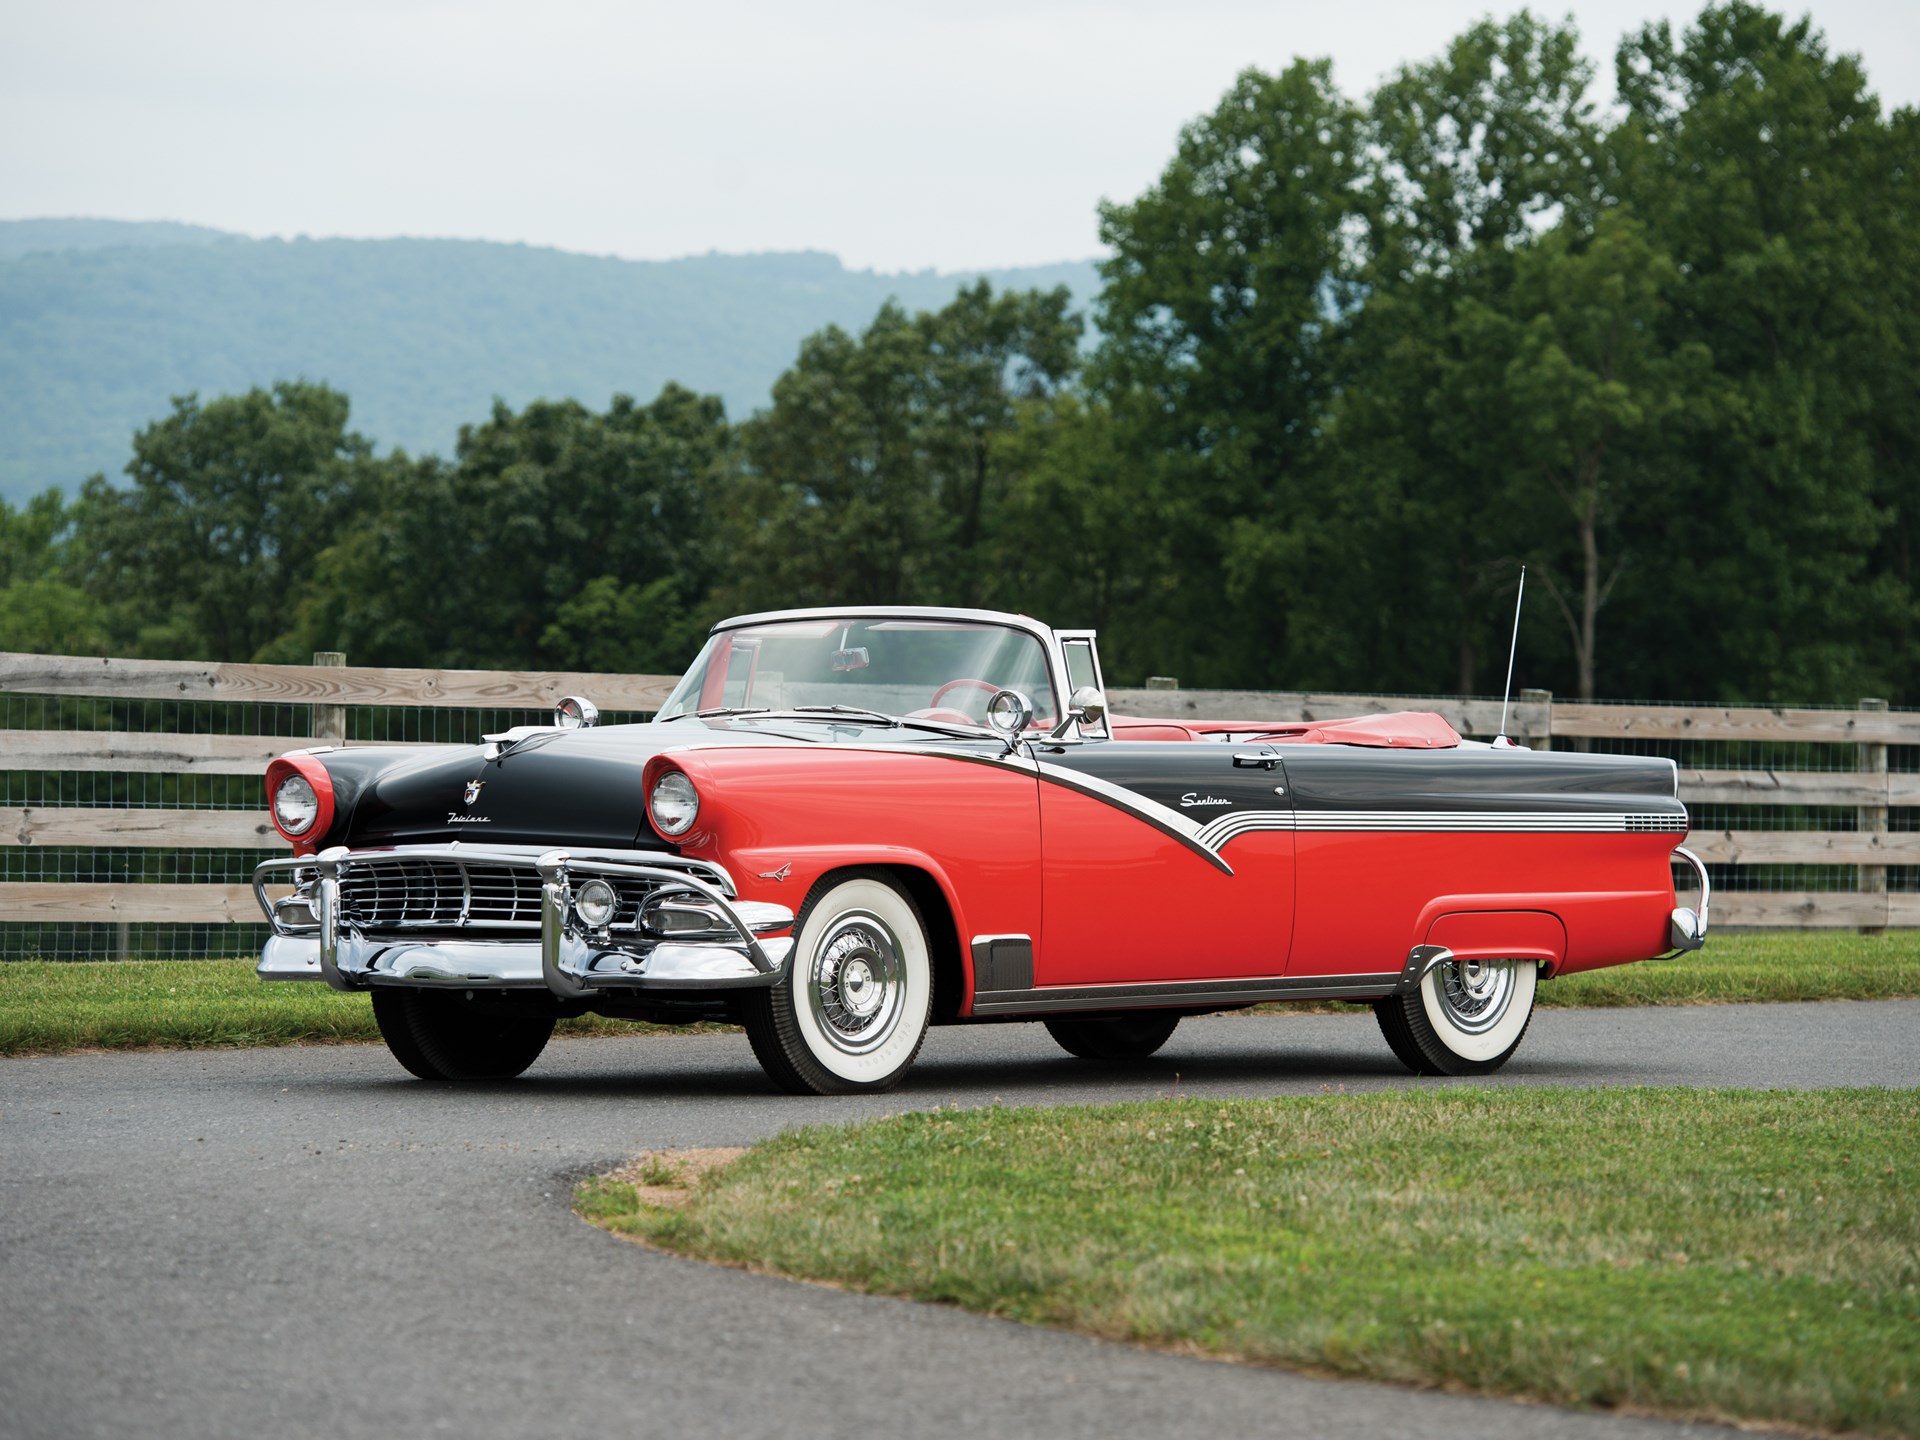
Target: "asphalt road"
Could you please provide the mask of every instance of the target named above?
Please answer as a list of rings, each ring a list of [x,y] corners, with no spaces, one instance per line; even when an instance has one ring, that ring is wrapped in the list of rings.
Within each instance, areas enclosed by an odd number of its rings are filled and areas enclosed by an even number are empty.
[[[0,1436],[591,1436],[1080,1436],[1136,1435],[1605,1436],[1732,1433],[1186,1360],[968,1315],[720,1270],[646,1252],[576,1221],[567,1210],[571,1180],[653,1147],[747,1143],[790,1125],[942,1104],[1103,1102],[1166,1093],[1251,1096],[1405,1084],[1368,1016],[1219,1017],[1185,1024],[1157,1063],[1135,1074],[1100,1073],[1060,1054],[1037,1026],[936,1030],[903,1091],[871,1099],[801,1100],[770,1094],[740,1036],[672,1036],[557,1042],[520,1083],[455,1091],[410,1081],[378,1047],[305,1048],[0,1060]],[[1540,1012],[1520,1056],[1494,1084],[1920,1085],[1920,1002]]]

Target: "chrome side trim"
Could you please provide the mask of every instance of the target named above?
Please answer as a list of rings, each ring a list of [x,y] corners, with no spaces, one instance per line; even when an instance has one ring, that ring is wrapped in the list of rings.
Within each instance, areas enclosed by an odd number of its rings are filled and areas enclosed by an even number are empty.
[[[1096,1011],[1147,1008],[1217,1008],[1291,999],[1330,998],[1372,1000],[1395,993],[1403,978],[1397,973],[1333,976],[1265,977],[1203,982],[1169,982],[1146,984],[1042,987],[976,993],[973,1014],[1041,1014],[1065,1011]]]
[[[1130,814],[1175,840],[1228,875],[1233,875],[1232,867],[1202,837],[1203,827],[1179,812],[1150,799],[1124,786],[1065,767],[1037,760],[1037,768],[1041,779],[1072,790]]]

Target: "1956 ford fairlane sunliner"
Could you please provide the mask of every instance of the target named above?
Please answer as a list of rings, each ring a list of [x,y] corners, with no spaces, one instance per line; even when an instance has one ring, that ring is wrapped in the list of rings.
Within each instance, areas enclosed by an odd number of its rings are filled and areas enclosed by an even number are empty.
[[[1464,740],[1437,715],[1400,714],[1304,725],[1128,719],[1107,714],[1094,635],[994,612],[896,607],[763,613],[722,622],[652,722],[599,727],[590,702],[566,698],[549,726],[521,727],[472,746],[311,749],[275,759],[265,777],[275,823],[296,853],[260,866],[254,885],[273,928],[258,974],[369,992],[381,1032],[401,1065],[427,1080],[506,1079],[534,1062],[559,1018],[586,1013],[653,1021],[736,1020],[774,1082],[795,1093],[882,1090],[901,1080],[931,1025],[1038,1019],[1072,1055],[1115,1062],[1151,1055],[1185,1016],[1286,999],[1370,1002],[1393,1053],[1416,1073],[1484,1074],[1510,1058],[1528,1026],[1539,980],[1697,947],[1707,931],[1706,872],[1680,844],[1689,825],[1670,760],[1539,751]],[[1675,896],[1674,860],[1698,876],[1693,906]]]

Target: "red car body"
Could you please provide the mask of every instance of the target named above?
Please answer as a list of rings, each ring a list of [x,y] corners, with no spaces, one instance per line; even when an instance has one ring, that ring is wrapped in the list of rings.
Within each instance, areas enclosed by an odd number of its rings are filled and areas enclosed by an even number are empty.
[[[1395,715],[1299,726],[1108,717],[1092,635],[987,612],[889,609],[786,612],[725,622],[653,724],[534,727],[475,746],[301,753],[275,761],[267,780],[286,834],[306,856],[263,866],[257,886],[275,928],[260,973],[373,991],[383,1031],[403,1064],[431,1078],[493,1078],[529,1064],[557,1016],[585,1011],[652,1019],[730,1018],[743,1022],[767,1071],[790,1090],[864,1090],[898,1083],[930,1023],[1041,1019],[1071,1053],[1116,1062],[1152,1054],[1183,1016],[1277,999],[1343,999],[1373,1004],[1392,1050],[1414,1070],[1470,1074],[1500,1065],[1520,1042],[1537,981],[1697,946],[1705,935],[1705,870],[1679,845],[1688,827],[1671,761],[1467,743],[1435,715]],[[1672,879],[1676,856],[1697,872],[1700,902],[1681,906]]]

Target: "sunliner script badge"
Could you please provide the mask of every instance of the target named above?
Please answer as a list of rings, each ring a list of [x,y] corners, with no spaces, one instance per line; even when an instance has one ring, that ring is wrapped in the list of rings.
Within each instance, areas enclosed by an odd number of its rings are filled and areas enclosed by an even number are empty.
[[[1231,805],[1231,800],[1208,795],[1204,796],[1192,792],[1188,792],[1181,797],[1180,803],[1183,808],[1194,808]]]

